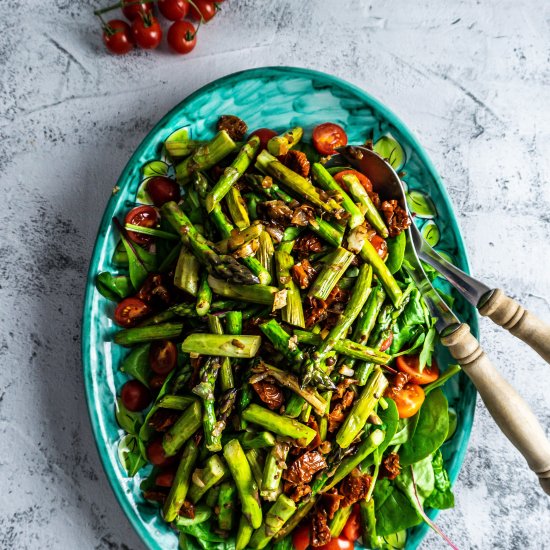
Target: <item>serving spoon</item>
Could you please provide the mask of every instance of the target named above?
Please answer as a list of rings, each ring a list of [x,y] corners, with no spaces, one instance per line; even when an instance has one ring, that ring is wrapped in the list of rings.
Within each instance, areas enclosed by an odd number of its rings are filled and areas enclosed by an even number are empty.
[[[414,223],[407,230],[406,257],[410,275],[421,292],[432,315],[436,320],[436,329],[440,335],[441,342],[449,351],[472,381],[490,413],[500,429],[525,458],[531,470],[535,472],[544,491],[550,495],[550,443],[536,417],[518,392],[502,377],[471,332],[469,325],[460,321],[430,283],[419,260],[416,247]],[[369,148],[349,146],[338,150],[339,154],[332,158],[330,164],[335,165],[344,160],[371,180],[376,191],[381,193],[385,199],[395,199],[404,210],[410,215],[402,182],[390,164]],[[502,293],[496,297],[496,307],[494,295],[500,291],[493,291],[461,271],[458,276],[466,275],[467,279],[458,278],[462,285],[458,290],[470,303],[478,296],[477,304],[485,311],[499,312],[496,318],[501,320],[510,307],[503,308],[503,302],[511,301],[525,312],[519,305]],[[520,324],[525,330],[525,323],[529,324],[534,321],[523,313],[518,320],[514,314],[513,328]],[[537,351],[550,352],[550,348],[543,345]],[[510,323],[502,322],[506,329]],[[485,309],[490,302],[490,307]]]

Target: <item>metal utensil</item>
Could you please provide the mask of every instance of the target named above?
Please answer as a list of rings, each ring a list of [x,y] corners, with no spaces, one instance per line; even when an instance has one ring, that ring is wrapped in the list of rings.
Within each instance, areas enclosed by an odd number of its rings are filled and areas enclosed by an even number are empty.
[[[524,400],[508,382],[499,373],[472,334],[468,325],[460,321],[432,286],[423,269],[416,251],[411,228],[407,230],[406,258],[410,275],[421,292],[432,316],[436,319],[436,327],[441,337],[441,343],[448,348],[450,352],[473,382],[491,415],[501,430],[525,458],[530,468],[536,473],[545,492],[550,495],[550,443],[537,419]],[[384,198],[397,200],[402,207],[408,211],[404,189],[399,178],[391,166],[371,150],[361,147],[349,147],[339,151],[348,163],[368,177],[377,191],[383,192]]]

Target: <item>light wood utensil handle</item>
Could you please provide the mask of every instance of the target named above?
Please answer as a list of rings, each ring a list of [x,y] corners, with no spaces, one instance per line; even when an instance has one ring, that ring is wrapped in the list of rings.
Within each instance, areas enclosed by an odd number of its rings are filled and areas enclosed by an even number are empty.
[[[512,334],[522,340],[538,353],[546,362],[550,363],[550,326],[525,309],[513,299],[508,296],[500,289],[496,289],[487,301],[479,310],[481,315],[489,317],[492,321],[506,329]]]
[[[448,336],[442,337],[441,341],[449,350],[475,385],[482,399],[493,418],[501,430],[525,458],[530,468],[536,473],[545,492],[550,495],[550,443],[547,439],[544,431],[528,405],[512,386],[501,376],[470,331],[470,327],[466,324],[461,324],[458,329]]]

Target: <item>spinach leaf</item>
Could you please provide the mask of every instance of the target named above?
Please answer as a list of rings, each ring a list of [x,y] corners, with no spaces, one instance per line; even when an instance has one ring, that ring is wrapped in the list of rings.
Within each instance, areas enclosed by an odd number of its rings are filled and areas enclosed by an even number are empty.
[[[424,339],[424,333],[422,329],[419,325],[403,325],[399,320],[393,324],[392,329],[393,336],[392,343],[389,349],[389,353],[393,355],[397,353],[414,340],[415,342],[420,339],[422,343]]]
[[[426,365],[431,366],[432,362],[432,356],[434,351],[437,338],[437,334],[436,330],[434,326],[429,328],[425,338],[423,345],[422,350],[419,356],[419,371],[422,372]]]
[[[228,542],[227,539],[213,531],[210,520],[205,522],[196,523],[189,525],[178,525],[178,530],[182,533],[195,537],[202,548],[208,549],[214,547],[210,545],[207,546],[203,544],[206,542],[213,543],[224,543]],[[229,550],[230,546],[226,547]]]
[[[128,434],[119,441],[118,448],[118,457],[122,466],[127,473],[128,477],[132,477],[146,464],[146,460],[141,455],[139,448],[137,437],[133,435]]]
[[[405,326],[425,323],[424,308],[423,310],[421,295],[417,288],[415,288],[411,291],[410,298],[399,319],[401,326]]]
[[[402,232],[395,237],[387,239],[388,251],[388,257],[386,265],[390,272],[390,273],[395,274],[401,267],[404,257],[406,245],[406,236],[405,232]]]
[[[395,434],[390,443],[390,445],[394,445],[403,444],[413,435],[418,419],[418,414],[410,418],[399,419],[396,433]]]
[[[422,328],[423,327],[415,326],[411,331],[407,331],[403,337],[402,337],[400,332],[397,336],[395,334],[389,351],[393,358],[403,355],[407,355],[415,353],[423,345],[426,335]],[[405,342],[410,343],[410,347],[404,350]],[[397,345],[394,347],[394,342]]]
[[[135,290],[138,290],[145,280],[150,272],[154,271],[156,264],[156,257],[152,254],[136,244],[132,243],[121,234],[121,238],[128,256],[129,264],[129,269],[130,279]]]
[[[133,288],[130,279],[127,275],[113,275],[109,272],[100,272],[96,278],[96,288],[103,296],[110,300],[117,302],[126,297],[133,292]]]
[[[443,443],[447,437],[449,426],[448,406],[446,398],[441,389],[437,389],[428,394],[418,414],[418,421],[413,434],[403,445],[400,450],[400,464],[404,467],[424,459],[436,451]]]
[[[449,477],[445,469],[442,453],[439,449],[433,456],[432,465],[435,478],[434,489],[425,501],[423,505],[430,507],[440,509],[445,509],[454,507],[454,496],[451,489],[451,485]]]
[[[137,435],[144,418],[141,413],[129,411],[124,405],[121,398],[119,397],[116,402],[115,417],[120,427],[128,433],[132,435]]]
[[[274,550],[293,550],[294,548],[292,541],[292,537],[290,536],[286,536],[286,537],[280,540],[275,543],[274,544],[272,548]]]
[[[180,533],[178,546],[179,550],[200,550],[202,547],[197,544],[196,540],[192,537],[184,533]]]
[[[378,415],[384,424],[385,426],[385,438],[377,450],[380,455],[381,456],[390,444],[394,437],[397,431],[399,423],[399,417],[397,407],[394,401],[389,398],[385,398],[388,406],[384,411],[380,406],[378,410]]]
[[[412,527],[421,523],[422,519],[413,506],[407,496],[403,493],[388,479],[383,479],[378,481],[375,487],[373,496],[375,504],[377,535],[385,536]]]
[[[416,492],[422,505],[427,497],[433,492],[435,485],[435,479],[431,455],[410,466],[403,468],[395,480],[397,486],[409,499],[412,505],[420,514],[422,511],[418,506],[418,502],[415,496],[415,483],[416,485]],[[414,475],[414,484],[413,481],[413,473]]]
[[[133,349],[124,359],[121,365],[120,370],[144,384],[145,386],[149,387],[149,378],[151,373],[148,355],[149,355],[150,344],[145,344]]]

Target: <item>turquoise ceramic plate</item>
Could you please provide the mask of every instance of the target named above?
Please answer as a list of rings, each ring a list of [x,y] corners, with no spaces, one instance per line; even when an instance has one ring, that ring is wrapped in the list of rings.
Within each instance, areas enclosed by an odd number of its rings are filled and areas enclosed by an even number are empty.
[[[395,149],[394,139],[401,145],[404,156],[404,179],[408,185],[410,205],[417,215],[416,220],[435,247],[444,252],[461,268],[468,271],[468,265],[463,243],[445,188],[426,154],[409,130],[383,105],[360,89],[332,76],[304,69],[279,67],[255,69],[227,76],[204,87],[188,97],[163,118],[147,136],[129,161],[118,182],[119,191],[110,198],[101,223],[90,266],[85,299],[82,334],[84,377],[90,415],[97,445],[105,470],[119,502],[138,533],[149,548],[168,550],[177,548],[177,538],[162,521],[154,508],[140,497],[140,473],[129,480],[119,462],[117,454],[118,444],[123,432],[117,425],[114,414],[115,397],[124,380],[124,375],[117,369],[127,350],[111,343],[115,328],[112,322],[113,305],[94,289],[94,277],[100,271],[117,271],[110,261],[117,239],[111,222],[113,215],[122,215],[135,200],[140,184],[147,175],[169,168],[162,163],[150,163],[163,159],[163,142],[177,129],[187,126],[193,137],[207,138],[211,136],[219,114],[234,114],[244,119],[250,128],[267,127],[282,130],[294,125],[304,126],[308,138],[315,124],[327,121],[336,122],[345,128],[351,143],[363,143],[368,137],[381,147],[389,144],[389,149]],[[462,464],[472,424],[475,404],[475,390],[463,374],[450,381],[445,388],[450,404],[458,413],[458,425],[454,437],[444,445],[444,454],[451,479],[455,480]],[[468,322],[476,335],[477,323],[474,309],[456,295],[455,309],[463,321]],[[410,530],[406,549],[417,548],[427,531],[426,525]],[[438,350],[439,365],[447,365],[448,357],[444,350]]]

